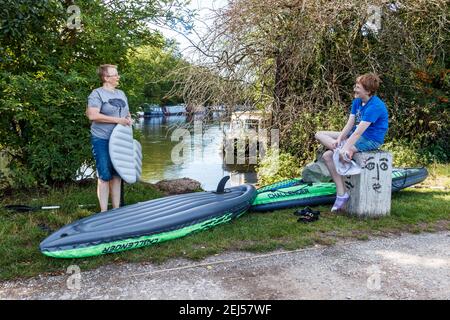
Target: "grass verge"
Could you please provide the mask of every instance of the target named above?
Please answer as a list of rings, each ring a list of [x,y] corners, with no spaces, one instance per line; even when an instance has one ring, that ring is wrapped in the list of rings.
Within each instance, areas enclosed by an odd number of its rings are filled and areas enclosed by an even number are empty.
[[[450,229],[450,212],[449,208],[450,192],[450,165],[434,165],[429,168],[430,176],[421,185],[406,189],[393,195],[391,215],[380,219],[360,219],[331,214],[329,206],[318,206],[322,216],[319,221],[308,224],[297,223],[297,217],[293,215],[294,209],[281,210],[268,213],[248,213],[239,219],[206,231],[164,243],[120,253],[82,259],[59,260],[46,257],[40,253],[38,245],[48,234],[42,227],[48,227],[55,230],[66,224],[97,212],[98,208],[79,208],[78,204],[96,204],[95,183],[83,185],[69,185],[59,189],[25,191],[2,197],[0,204],[0,280],[31,277],[42,273],[53,274],[64,274],[68,266],[76,264],[84,271],[110,263],[143,262],[161,263],[170,258],[182,257],[195,260],[230,250],[242,250],[256,252],[264,252],[280,249],[293,250],[317,244],[331,245],[340,239],[350,239],[367,240],[371,236],[387,236],[404,232],[431,232]],[[126,188],[125,198],[129,204],[156,198],[162,196],[152,186],[144,183],[139,183]],[[63,205],[61,209],[48,211],[43,210],[27,213],[15,213],[2,209],[5,204],[23,204],[35,206],[57,204]]]

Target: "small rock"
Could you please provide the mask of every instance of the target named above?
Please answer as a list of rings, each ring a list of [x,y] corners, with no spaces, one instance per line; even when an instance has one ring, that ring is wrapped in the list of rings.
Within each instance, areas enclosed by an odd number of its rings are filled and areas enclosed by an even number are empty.
[[[182,179],[162,180],[153,185],[155,188],[164,193],[169,195],[178,194],[189,193],[201,190],[201,185],[198,181],[188,178],[180,178]]]

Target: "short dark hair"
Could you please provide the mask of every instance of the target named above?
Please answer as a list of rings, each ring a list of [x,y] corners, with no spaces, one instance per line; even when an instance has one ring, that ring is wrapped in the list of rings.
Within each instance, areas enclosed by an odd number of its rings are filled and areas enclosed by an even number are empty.
[[[375,94],[379,88],[379,87],[382,82],[380,78],[377,74],[373,73],[367,73],[357,77],[356,82],[361,84],[365,90],[370,92],[371,95]]]

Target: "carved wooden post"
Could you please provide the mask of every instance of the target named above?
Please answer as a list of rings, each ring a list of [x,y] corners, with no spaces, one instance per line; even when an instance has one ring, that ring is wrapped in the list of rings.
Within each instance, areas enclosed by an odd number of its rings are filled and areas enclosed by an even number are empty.
[[[377,150],[378,151],[359,152],[354,154],[353,158],[362,169],[360,175],[347,176],[343,178],[350,197],[347,207],[347,214],[365,217],[378,217],[390,214],[391,204],[392,172],[392,155],[388,152]]]

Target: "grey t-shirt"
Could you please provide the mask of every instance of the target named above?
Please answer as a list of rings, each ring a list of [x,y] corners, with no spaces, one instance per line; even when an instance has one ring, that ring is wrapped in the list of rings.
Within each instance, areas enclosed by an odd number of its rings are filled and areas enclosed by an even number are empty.
[[[88,98],[88,107],[96,108],[100,109],[100,113],[108,116],[124,118],[129,114],[129,108],[127,98],[123,91],[116,89],[113,91],[107,90],[102,87],[92,90]],[[114,123],[102,123],[93,121],[91,125],[91,135],[98,138],[105,139],[109,139],[112,132],[116,124]]]

